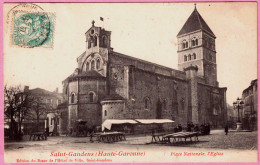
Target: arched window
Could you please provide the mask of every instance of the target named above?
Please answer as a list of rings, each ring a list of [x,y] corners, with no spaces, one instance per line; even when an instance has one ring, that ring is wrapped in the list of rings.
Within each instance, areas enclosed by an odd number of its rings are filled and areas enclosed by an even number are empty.
[[[100,59],[97,59],[96,66],[97,71],[99,68],[100,70]]]
[[[193,58],[195,61],[196,57],[196,54],[194,52],[193,54]]]
[[[195,40],[193,38],[192,42],[192,46],[195,46]]]
[[[198,39],[194,37],[192,40],[192,46],[197,46],[198,44]]]
[[[94,102],[94,94],[95,93],[91,92],[89,94],[89,102],[92,103]]]
[[[188,59],[190,62],[191,58],[191,54],[189,54]]]
[[[182,43],[182,47],[184,50],[185,46],[185,42]]]
[[[104,116],[107,116],[107,110],[104,111]]]
[[[74,103],[75,101],[75,93],[72,93],[71,96],[71,103]]]
[[[94,36],[94,46],[97,46],[97,38],[98,37]]]
[[[184,41],[183,39],[182,46],[183,49],[188,48],[188,43],[185,39]]]
[[[146,110],[150,109],[150,102],[149,98],[145,98],[144,102],[145,106],[145,109],[148,109]]]
[[[108,37],[104,36],[102,38],[102,43],[103,47],[107,47],[107,38]]]
[[[95,61],[93,59],[91,62],[91,70],[94,70],[95,68]]]
[[[87,62],[86,65],[86,71],[90,70],[89,69],[89,62]]]
[[[198,45],[198,39],[195,40],[195,45]]]
[[[187,55],[184,55],[184,60],[186,63],[187,59]]]
[[[91,39],[89,39],[88,42],[88,49],[91,48]]]

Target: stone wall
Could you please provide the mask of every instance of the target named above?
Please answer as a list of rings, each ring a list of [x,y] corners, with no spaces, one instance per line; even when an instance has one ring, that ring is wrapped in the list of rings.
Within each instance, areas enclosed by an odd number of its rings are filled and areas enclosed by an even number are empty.
[[[100,100],[104,98],[105,96],[106,90],[106,86],[105,88],[106,83],[105,80],[101,79],[89,78],[83,78],[85,79],[81,79],[69,82],[69,89],[68,89],[70,93],[75,93],[75,102],[71,104],[71,96],[70,94],[69,101],[68,111],[69,117],[69,124],[68,122],[69,127],[72,127],[74,121],[80,119],[87,121],[90,126],[95,125],[100,125],[101,123],[101,109]],[[94,94],[94,98],[93,102],[90,102],[90,98],[89,96],[90,92]]]
[[[102,101],[102,123],[107,119],[128,119],[124,116],[125,112],[125,104],[123,100],[111,100],[109,101]]]
[[[137,68],[133,68],[131,74],[129,82],[131,82],[129,88],[129,94],[130,92],[129,98],[135,101],[127,102],[127,110],[132,111],[132,118],[137,119],[154,119],[156,118],[171,119],[176,121],[176,123],[184,123],[187,119],[187,103],[188,101],[186,96],[187,94],[186,87],[187,89],[187,84],[183,81],[177,81],[169,77],[157,75],[153,73],[147,72]],[[145,108],[145,99],[149,99],[150,104],[150,108],[148,109]]]
[[[198,110],[200,121],[199,119],[199,124],[210,123],[213,129],[214,128],[223,128],[225,125],[227,121],[227,111],[225,93],[226,88],[218,88],[198,83]]]

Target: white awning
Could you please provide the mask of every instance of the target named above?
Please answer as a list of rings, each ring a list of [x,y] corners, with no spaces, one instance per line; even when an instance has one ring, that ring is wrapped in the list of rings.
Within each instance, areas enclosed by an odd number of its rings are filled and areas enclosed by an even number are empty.
[[[104,121],[102,125],[102,132],[106,127],[109,131],[110,130],[113,124],[136,124],[138,123],[134,120],[127,120],[113,119],[108,119]]]
[[[168,119],[135,119],[136,121],[142,124],[159,124],[168,123],[172,123],[175,121]]]

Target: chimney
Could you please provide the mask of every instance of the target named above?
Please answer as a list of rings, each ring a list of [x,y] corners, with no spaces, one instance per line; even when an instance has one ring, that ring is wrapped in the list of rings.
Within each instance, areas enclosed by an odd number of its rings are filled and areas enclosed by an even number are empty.
[[[58,93],[58,86],[55,91],[55,93]]]
[[[24,92],[28,92],[29,90],[29,86],[24,86]]]

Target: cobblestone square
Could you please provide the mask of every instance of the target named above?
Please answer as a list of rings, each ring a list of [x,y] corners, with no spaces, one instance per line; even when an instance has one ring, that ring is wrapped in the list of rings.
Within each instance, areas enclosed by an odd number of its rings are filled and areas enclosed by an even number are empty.
[[[68,137],[64,136],[54,137],[50,137],[45,141],[30,141],[26,140],[21,142],[5,142],[5,155],[9,161],[15,161],[15,157],[18,156],[17,152],[25,157],[32,156],[31,153],[34,153],[35,156],[40,155],[44,157],[50,157],[50,153],[55,152],[55,153],[60,152],[93,152],[115,152],[119,151],[126,152],[130,151],[133,152],[140,151],[144,152],[148,155],[156,155],[161,154],[165,155],[176,154],[176,152],[188,154],[202,152],[208,154],[210,153],[215,154],[214,158],[210,157],[210,162],[211,161],[232,161],[249,161],[256,160],[257,156],[257,132],[231,132],[227,135],[225,135],[223,130],[213,130],[210,135],[203,136],[199,136],[199,142],[180,142],[173,144],[165,144],[151,143],[151,135],[130,135],[126,136],[126,141],[111,143],[101,143],[97,142],[91,143],[89,137]],[[202,159],[198,157],[186,157],[183,159],[175,160],[176,156],[167,158],[167,155],[163,161],[169,162],[169,160],[180,161],[188,161],[192,160],[200,162],[208,161],[209,159]],[[227,158],[239,154],[239,158],[233,159]],[[155,157],[149,157],[150,160],[154,159],[154,161],[159,160]],[[225,154],[221,157],[217,154]],[[114,160],[121,162],[121,159]],[[132,161],[129,158],[127,162]]]

